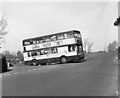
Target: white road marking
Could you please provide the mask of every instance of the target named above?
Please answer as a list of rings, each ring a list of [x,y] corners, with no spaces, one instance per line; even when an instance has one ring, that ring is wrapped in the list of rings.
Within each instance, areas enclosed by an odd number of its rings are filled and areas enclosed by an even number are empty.
[[[32,71],[33,70],[28,70],[28,72]]]
[[[12,74],[10,74],[5,74],[2,76],[8,76]]]
[[[118,64],[118,56],[116,56],[113,61],[113,63]]]
[[[18,74],[20,72],[14,72],[16,73],[12,73],[14,74]]]
[[[118,59],[118,56],[116,56],[115,59]]]
[[[115,59],[112,61],[116,62],[118,60]]]
[[[32,70],[36,70],[38,69],[34,69]]]
[[[9,74],[11,73],[5,74],[4,74],[1,76],[0,77],[5,76],[9,76],[14,74],[18,74],[20,72],[14,72],[16,73],[13,73]]]
[[[6,74],[2,74],[1,73],[0,78],[3,76],[8,76],[18,74],[21,72],[15,72],[13,73],[9,74],[11,73]],[[42,69],[43,68],[39,67],[34,69],[30,69],[26,71],[25,70],[25,74],[27,72],[34,71]],[[58,66],[44,66],[43,69],[45,67],[46,69],[46,67],[50,69],[50,68],[54,68]],[[24,73],[24,72],[23,71],[23,73]]]
[[[115,92],[116,97],[117,96],[119,95],[118,90],[115,91]]]

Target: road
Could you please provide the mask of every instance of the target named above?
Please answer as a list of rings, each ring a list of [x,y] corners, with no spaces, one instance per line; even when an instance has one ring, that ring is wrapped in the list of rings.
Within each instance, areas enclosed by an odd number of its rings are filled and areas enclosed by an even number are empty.
[[[11,74],[7,76],[7,75],[2,77],[2,95],[5,96],[117,96],[118,84],[118,64],[115,58],[117,54],[115,53],[106,53],[98,54],[100,53],[96,54],[93,54],[87,57],[87,60],[83,62],[77,63],[60,64],[54,65],[50,65],[47,67],[43,67],[43,68],[38,66],[35,70],[23,71],[19,71],[18,69],[15,73],[13,70],[14,73],[11,72]],[[32,67],[31,67],[31,68],[35,69]]]

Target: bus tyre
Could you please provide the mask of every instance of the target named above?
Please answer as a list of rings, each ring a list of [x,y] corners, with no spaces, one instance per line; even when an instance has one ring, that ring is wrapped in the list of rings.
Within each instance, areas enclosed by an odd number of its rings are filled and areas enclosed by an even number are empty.
[[[41,65],[46,65],[46,63],[41,63]]]
[[[67,58],[64,56],[60,58],[60,63],[64,64],[67,63]]]
[[[34,66],[37,66],[37,60],[34,59],[32,62],[33,67]]]
[[[81,58],[84,59],[84,56]]]

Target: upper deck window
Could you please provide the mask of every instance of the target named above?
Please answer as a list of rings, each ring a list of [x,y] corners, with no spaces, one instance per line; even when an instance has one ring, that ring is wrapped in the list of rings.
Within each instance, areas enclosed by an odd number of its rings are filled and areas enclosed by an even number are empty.
[[[73,38],[74,34],[73,36],[73,32],[71,32],[67,34],[68,39],[69,38]]]
[[[39,43],[42,43],[43,42],[42,38],[40,41],[39,39]]]
[[[78,34],[78,37],[81,38],[81,36],[82,35]]]
[[[56,41],[56,35],[54,35],[50,37],[50,41]]]
[[[24,41],[23,40],[23,45],[27,45],[36,44],[48,42],[53,41],[65,39],[70,38],[81,38],[81,35],[79,31],[71,31],[69,32],[65,32],[52,35],[42,37],[31,39]]]
[[[65,33],[64,36],[65,40],[67,37],[67,33]]]
[[[58,34],[57,37],[58,41],[59,40],[64,38],[63,34]]]
[[[74,31],[74,37],[77,38],[81,38],[81,35],[79,31]]]
[[[30,42],[29,41],[25,41],[24,44],[25,45],[30,45]]]
[[[37,39],[36,43],[38,44],[39,42]]]
[[[49,42],[50,40],[50,38],[49,37],[45,37],[44,40],[44,42]]]
[[[75,38],[81,38],[81,37],[80,33],[75,32],[74,35]]]
[[[37,44],[37,41],[35,40],[34,39],[33,44]]]

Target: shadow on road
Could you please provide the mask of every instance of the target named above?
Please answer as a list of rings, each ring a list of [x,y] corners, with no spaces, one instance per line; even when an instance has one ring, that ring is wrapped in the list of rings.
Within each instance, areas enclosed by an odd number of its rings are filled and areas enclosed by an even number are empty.
[[[0,73],[4,73],[12,71],[14,69],[7,69],[6,71],[0,72]]]
[[[79,61],[79,63],[85,62],[86,60],[87,59],[82,59],[84,60]]]

